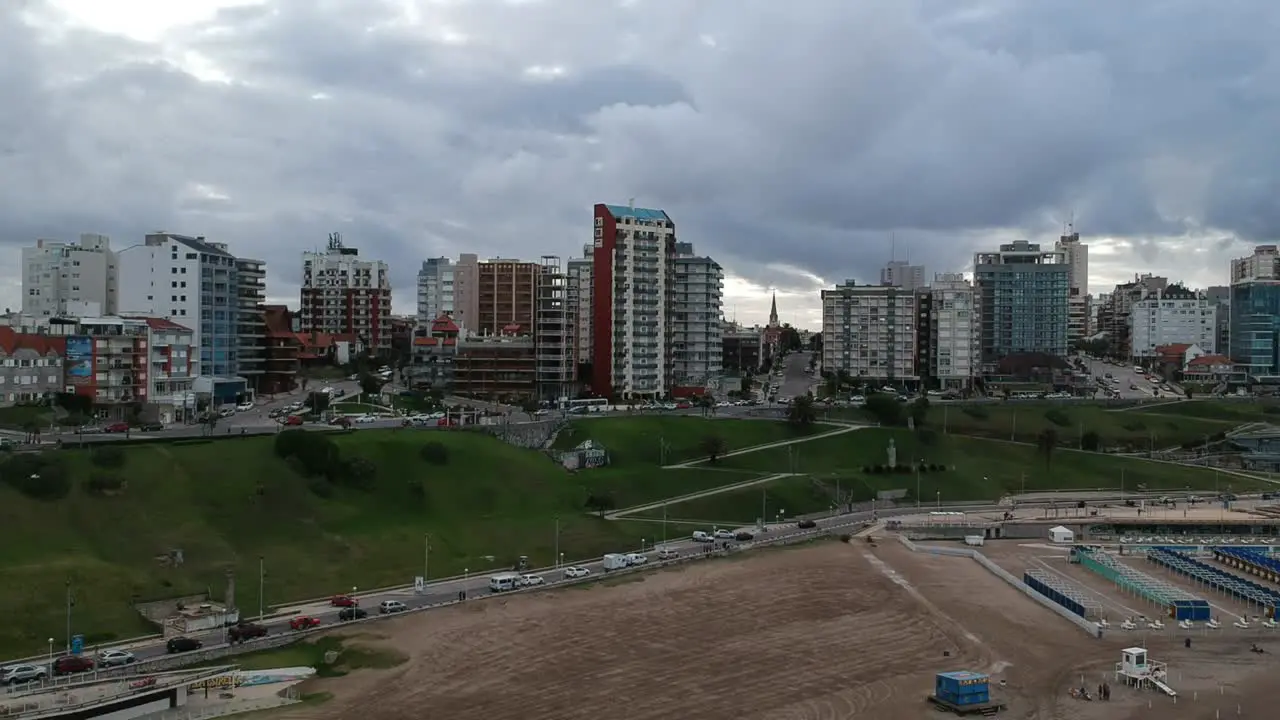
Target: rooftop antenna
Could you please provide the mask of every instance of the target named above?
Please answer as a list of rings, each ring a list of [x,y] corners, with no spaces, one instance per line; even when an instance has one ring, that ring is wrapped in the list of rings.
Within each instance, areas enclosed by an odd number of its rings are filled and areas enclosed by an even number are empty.
[[[894,231],[891,231],[890,235],[891,243],[891,255],[890,262],[896,261],[896,235]]]

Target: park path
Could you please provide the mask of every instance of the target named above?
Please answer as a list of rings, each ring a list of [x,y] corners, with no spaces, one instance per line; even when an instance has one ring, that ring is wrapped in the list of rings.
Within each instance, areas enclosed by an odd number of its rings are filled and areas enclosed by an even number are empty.
[[[722,459],[817,440],[854,431],[869,426],[857,425],[847,425],[827,422],[817,423],[818,424],[836,427],[838,429],[805,437],[774,442],[745,448],[733,451],[717,456],[717,459]],[[709,461],[711,457],[702,457],[681,463],[663,466],[664,470],[688,468]]]
[[[604,517],[610,520],[624,519],[637,513],[662,507],[666,505],[712,496],[797,475],[799,473],[775,473],[684,495],[613,511],[608,513]],[[718,456],[718,459],[743,455],[755,452],[793,445],[852,432],[870,426],[827,423],[817,423],[836,427],[838,429],[805,437],[773,442],[741,449]],[[681,463],[662,467],[663,470],[673,470],[686,469],[708,461],[709,456]]]
[[[1167,401],[1153,402],[1141,402],[1137,404],[1121,408],[1112,409],[1108,409],[1107,412],[1117,413],[1138,410],[1147,410],[1157,407],[1176,404],[1189,401],[1185,398],[1180,398]]]

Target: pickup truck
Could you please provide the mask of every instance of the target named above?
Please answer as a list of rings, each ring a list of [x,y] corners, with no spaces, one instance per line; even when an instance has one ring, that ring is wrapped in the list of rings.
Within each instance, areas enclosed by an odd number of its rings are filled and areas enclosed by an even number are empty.
[[[228,631],[228,638],[231,643],[242,642],[253,639],[266,636],[268,634],[268,630],[265,626],[252,623],[243,623],[231,627]]]

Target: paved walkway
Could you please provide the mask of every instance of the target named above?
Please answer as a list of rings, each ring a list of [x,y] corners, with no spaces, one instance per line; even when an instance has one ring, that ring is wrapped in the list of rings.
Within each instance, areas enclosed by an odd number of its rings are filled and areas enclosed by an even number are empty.
[[[814,424],[838,428],[831,431],[795,439],[779,441],[736,450],[717,456],[718,459],[728,458],[775,448],[788,446],[848,433],[869,426],[849,425],[827,422],[819,422]],[[688,468],[710,461],[710,456],[671,465],[663,466],[664,470]]]

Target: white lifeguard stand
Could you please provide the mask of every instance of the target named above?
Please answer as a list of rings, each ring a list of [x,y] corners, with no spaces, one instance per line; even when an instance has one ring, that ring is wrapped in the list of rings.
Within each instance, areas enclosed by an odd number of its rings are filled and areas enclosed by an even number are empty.
[[[1149,658],[1147,648],[1132,647],[1121,650],[1122,659],[1115,667],[1117,682],[1123,676],[1125,684],[1141,689],[1150,687],[1161,691],[1170,696],[1176,696],[1176,692],[1165,683],[1167,676],[1167,664],[1153,661]]]

